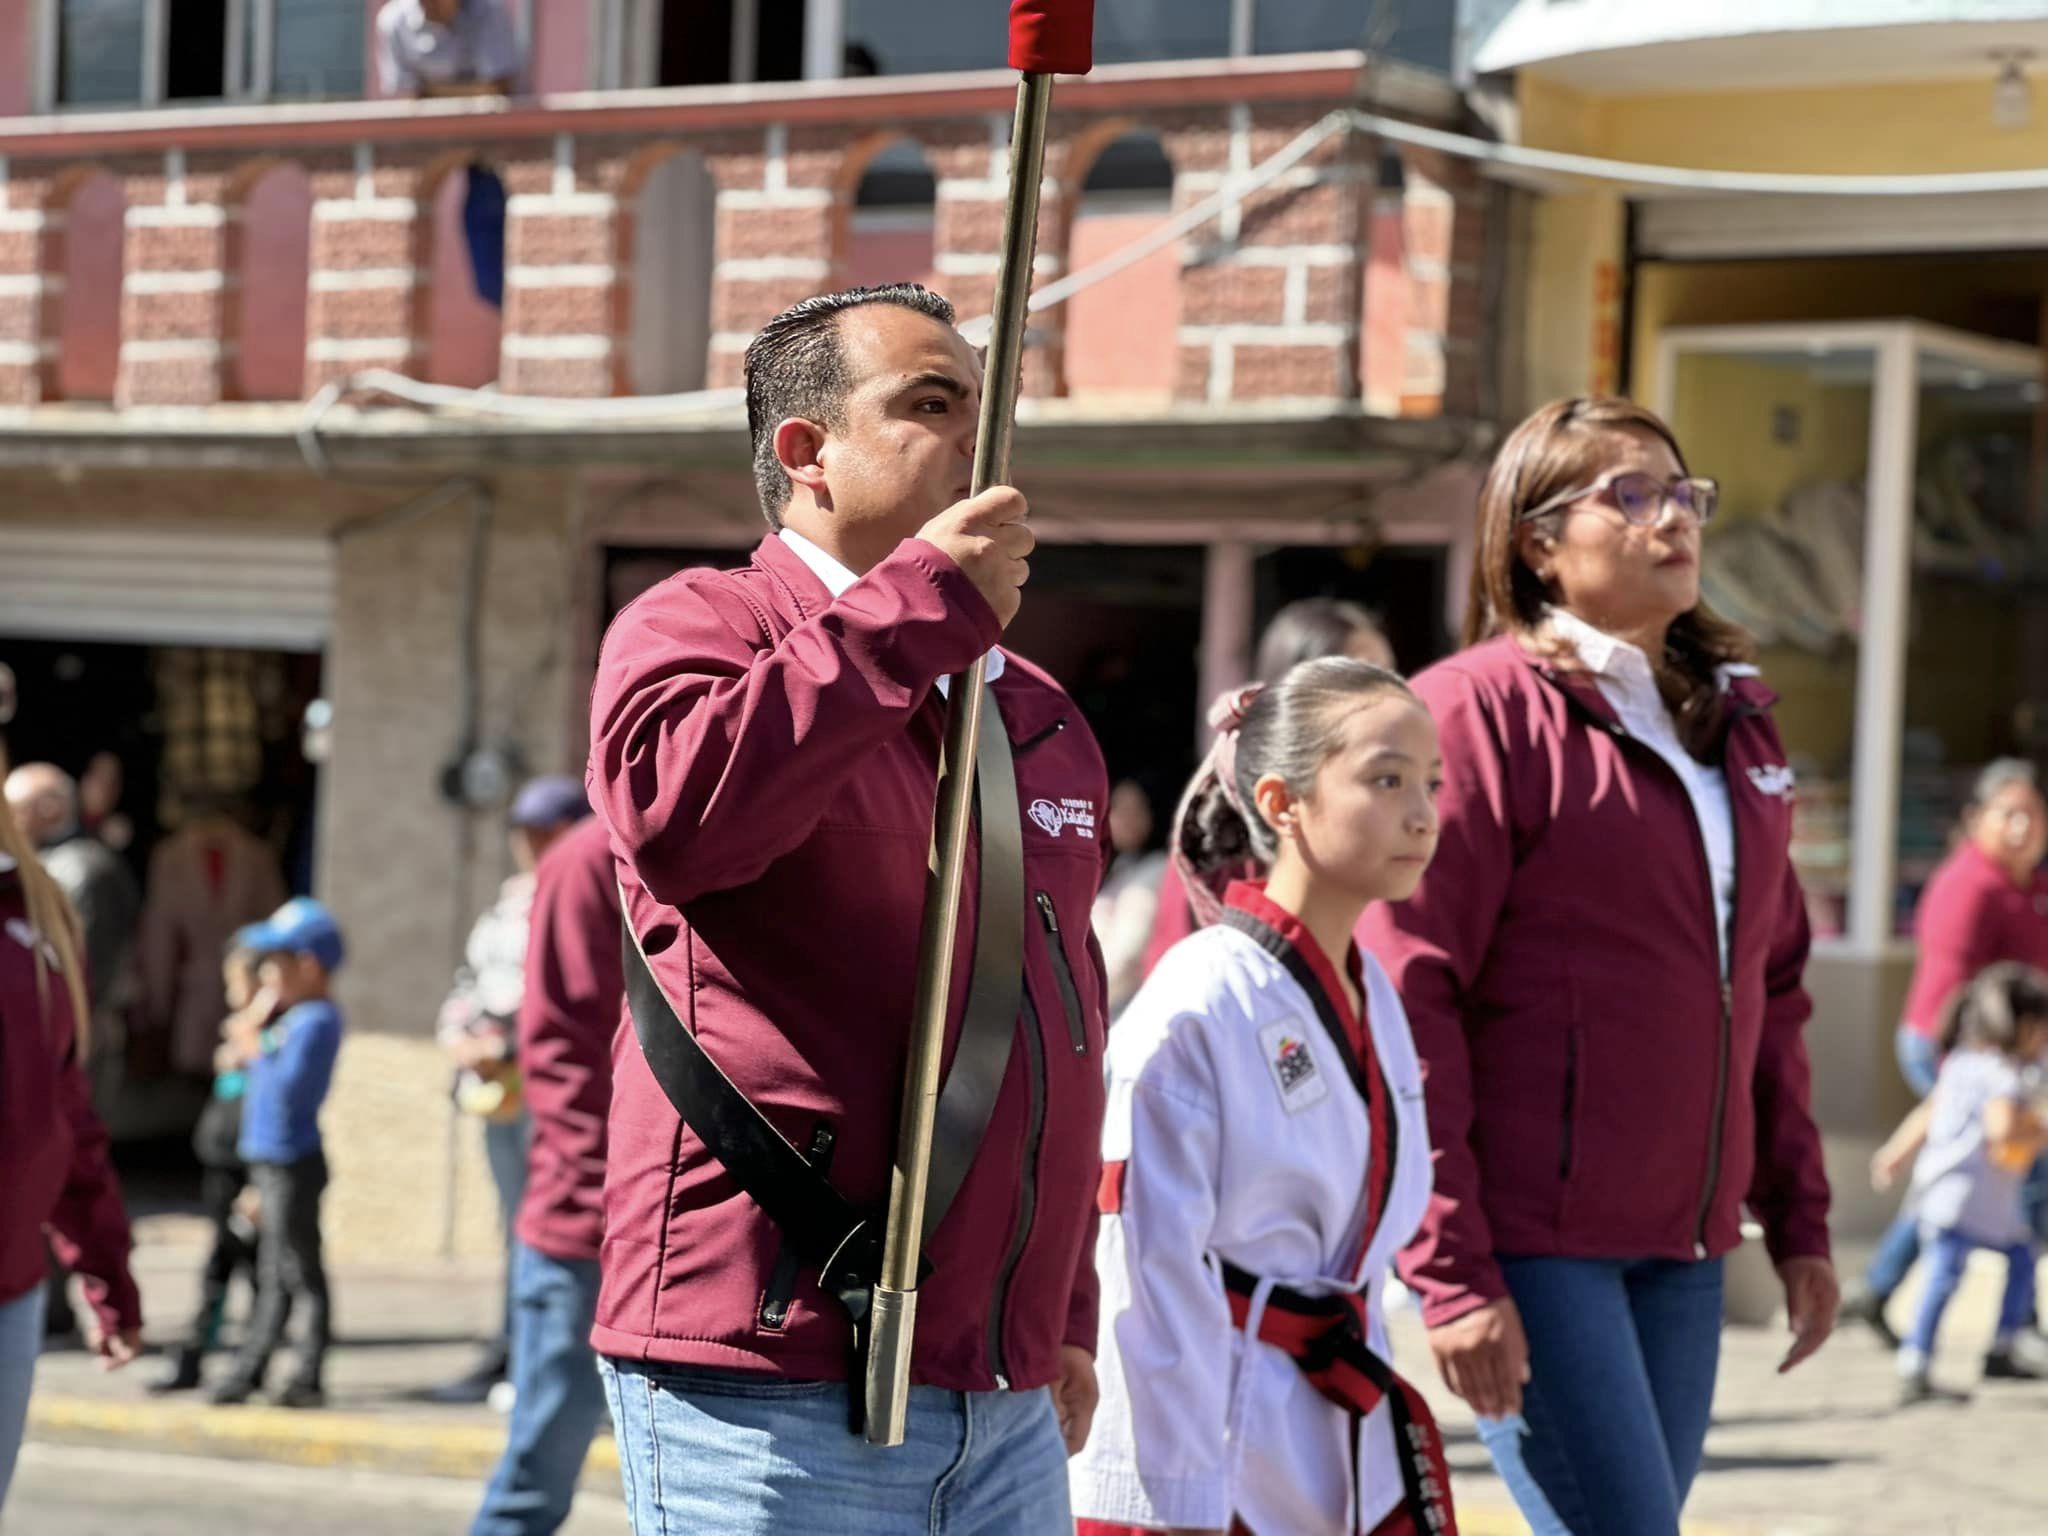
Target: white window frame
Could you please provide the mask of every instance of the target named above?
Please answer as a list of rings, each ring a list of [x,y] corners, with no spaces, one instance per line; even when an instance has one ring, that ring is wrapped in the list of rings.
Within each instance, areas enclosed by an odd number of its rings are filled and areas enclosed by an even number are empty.
[[[37,0],[33,20],[35,45],[34,107],[40,113],[160,108],[168,104],[165,97],[170,0],[144,0],[143,63],[140,98],[136,102],[70,106],[58,100],[61,16],[60,0]],[[274,94],[276,0],[226,0],[223,101],[267,103]],[[521,24],[530,26],[530,0],[521,0]]]

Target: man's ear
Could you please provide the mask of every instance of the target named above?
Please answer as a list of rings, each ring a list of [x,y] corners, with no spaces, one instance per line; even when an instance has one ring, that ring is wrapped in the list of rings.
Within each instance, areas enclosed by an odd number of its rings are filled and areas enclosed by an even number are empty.
[[[793,486],[800,486],[811,492],[814,499],[824,499],[825,483],[822,459],[827,433],[819,423],[794,417],[784,420],[774,429],[773,446],[777,459]]]

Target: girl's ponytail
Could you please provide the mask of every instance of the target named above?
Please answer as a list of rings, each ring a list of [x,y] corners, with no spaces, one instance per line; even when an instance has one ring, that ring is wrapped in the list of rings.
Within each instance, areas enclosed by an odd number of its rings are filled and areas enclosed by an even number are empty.
[[[1214,923],[1221,914],[1221,889],[1230,874],[1256,858],[1251,812],[1237,781],[1237,748],[1245,716],[1264,688],[1256,682],[1220,696],[1211,707],[1207,720],[1215,734],[1211,748],[1191,779],[1177,809],[1170,844],[1170,858],[1180,876],[1198,927]]]

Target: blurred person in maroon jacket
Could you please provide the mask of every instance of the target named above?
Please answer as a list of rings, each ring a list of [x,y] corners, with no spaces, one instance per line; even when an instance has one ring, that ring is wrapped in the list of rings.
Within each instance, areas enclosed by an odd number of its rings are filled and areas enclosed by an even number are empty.
[[[78,920],[5,805],[0,803],[0,1507],[4,1502],[21,1441],[37,1354],[42,1346],[46,1272],[45,1239],[79,1279],[94,1319],[88,1331],[104,1366],[115,1369],[135,1359],[140,1347],[141,1301],[129,1267],[130,1232],[104,1129],[91,1109],[81,1062],[88,1016]]]
[[[1827,1339],[1836,1306],[1820,1138],[1810,1111],[1805,903],[1789,858],[1793,783],[1746,636],[1699,601],[1700,536],[1719,489],[1690,473],[1668,426],[1626,400],[1581,398],[1547,405],[1510,434],[1484,484],[1466,649],[1414,680],[1440,728],[1446,772],[1438,856],[1411,901],[1369,909],[1359,933],[1401,989],[1423,1063],[1437,1184],[1429,1215],[1402,1261],[1447,1383],[1479,1414],[1479,1433],[1538,1536],[1673,1536],[1703,1449],[1719,1355],[1723,1256],[1739,1244],[1744,1202],[1758,1217],[1785,1289],[1794,1341],[1780,1369],[1795,1367]]]
[[[832,1289],[671,1105],[632,1034],[621,1032],[614,1055],[601,1294],[596,1328],[636,1530],[902,1530],[906,1511],[945,1502],[949,1530],[1031,1536],[1067,1525],[1066,1454],[1083,1444],[1094,1409],[1097,1291],[1092,1256],[1103,1102],[1103,971],[1089,932],[1108,790],[1102,756],[1077,708],[1045,673],[994,646],[1018,608],[1032,542],[1021,493],[1000,487],[970,498],[981,367],[944,300],[912,284],[809,298],[763,326],[745,359],[757,492],[772,532],[738,571],[687,570],[642,596],[615,621],[603,644],[592,703],[591,798],[611,829],[628,922],[675,1017],[636,1018],[639,1028],[683,1029],[853,1212],[878,1213],[888,1197],[917,971],[946,680],[988,654],[985,730],[1013,758],[1015,805],[984,795],[969,850],[945,1049],[960,1047],[969,992],[1002,992],[1000,1018],[977,1009],[976,1054],[994,1043],[985,1126],[924,1252],[906,1444],[881,1451],[848,1430],[862,1388],[850,1302],[866,1299],[857,1274]],[[1016,853],[990,932],[1023,974],[977,974],[983,844]]]
[[[567,1518],[587,1450],[607,1410],[590,1337],[597,1307],[612,1040],[621,1018],[623,990],[620,912],[608,828],[594,816],[577,823],[546,850],[536,868],[525,957],[525,980],[517,1017],[517,1051],[531,1125],[527,1173],[512,1251],[511,1379],[515,1390],[506,1447],[472,1529],[473,1536],[544,1536]]]
[[[1915,908],[1916,964],[1895,1036],[1896,1059],[1907,1086],[1923,1101],[1932,1093],[1942,1058],[1941,1032],[1949,1005],[1966,985],[1995,963],[2014,962],[2048,972],[2048,811],[2031,761],[2001,757],[1980,771],[1963,814],[1963,837],[1929,879]],[[1908,1275],[1920,1252],[1920,1219],[1910,1198],[1878,1244],[1857,1288],[1843,1304],[1842,1317],[1866,1324],[1892,1349],[1900,1343],[1886,1316],[1886,1305]],[[2024,1198],[2038,1240],[2048,1241],[2048,1159],[2029,1175]],[[2028,1327],[2038,1332],[2038,1308],[2029,1316]],[[1890,1179],[1874,1167],[1881,1184]]]
[[[1324,597],[1301,599],[1280,608],[1261,635],[1256,658],[1256,680],[1271,686],[1299,663],[1328,656],[1347,656],[1392,671],[1396,670],[1393,647],[1372,614],[1356,603]],[[1168,862],[1161,880],[1150,936],[1145,945],[1139,979],[1148,975],[1167,950],[1198,927],[1176,862]],[[1220,899],[1228,880],[1217,880],[1213,893]],[[1249,878],[1255,872],[1248,868],[1238,873]]]

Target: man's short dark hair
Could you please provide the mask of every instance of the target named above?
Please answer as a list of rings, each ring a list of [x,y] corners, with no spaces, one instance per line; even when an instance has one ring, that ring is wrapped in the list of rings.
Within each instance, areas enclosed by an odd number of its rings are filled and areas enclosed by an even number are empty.
[[[889,304],[909,309],[950,326],[956,322],[951,302],[918,284],[905,282],[822,294],[801,301],[770,320],[751,341],[745,353],[744,373],[755,482],[762,509],[770,527],[779,531],[793,488],[776,455],[773,435],[782,421],[793,418],[817,421],[831,428],[843,427],[845,401],[853,381],[848,377],[845,349],[839,330],[839,316],[866,305]]]

